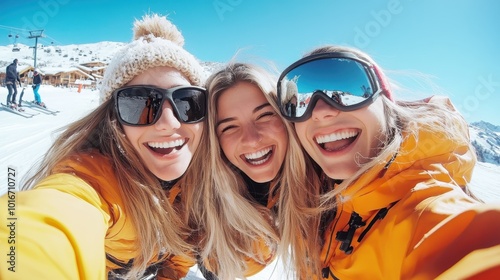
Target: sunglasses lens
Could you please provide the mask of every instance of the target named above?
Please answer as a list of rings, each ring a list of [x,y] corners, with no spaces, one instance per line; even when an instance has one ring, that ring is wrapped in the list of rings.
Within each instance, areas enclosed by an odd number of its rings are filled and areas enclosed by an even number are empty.
[[[148,125],[152,124],[160,108],[162,98],[162,94],[150,88],[140,87],[136,87],[134,88],[129,88],[121,90],[117,93],[117,110],[120,119],[127,124],[132,125]]]
[[[311,98],[316,95],[321,95],[323,100],[341,110],[352,110],[353,106],[360,104],[373,96],[374,92],[370,78],[370,74],[368,66],[356,60],[348,58],[321,58],[315,60],[309,61],[299,65],[286,72],[279,81],[280,85],[279,95],[282,114],[290,119],[296,119],[300,118],[313,109],[308,106],[314,106],[315,101],[311,103]]]
[[[203,119],[206,113],[206,100],[205,93],[203,90],[195,88],[183,88],[173,91],[172,98],[174,103],[177,109],[180,120],[186,123],[192,123],[197,122]]]

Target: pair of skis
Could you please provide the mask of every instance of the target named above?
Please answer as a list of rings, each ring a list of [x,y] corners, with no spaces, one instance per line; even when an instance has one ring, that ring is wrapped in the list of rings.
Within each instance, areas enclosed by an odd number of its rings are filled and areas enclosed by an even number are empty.
[[[27,101],[22,102],[24,103],[23,107],[11,108],[13,107],[0,103],[2,107],[2,109],[26,118],[32,118],[32,117],[41,113],[56,115],[60,111],[51,110],[42,106],[39,105],[33,102]],[[29,108],[37,110],[39,112],[27,112],[23,109],[22,108],[24,107],[29,107]]]
[[[2,109],[9,112],[19,115],[26,118],[30,118],[34,116],[39,114],[40,113],[35,113],[27,112],[22,109],[21,109],[18,107],[14,108],[8,105],[3,104],[5,103],[0,103],[2,107],[0,108]]]
[[[38,104],[33,101],[23,101],[24,106],[40,111],[42,113],[55,115],[61,111],[56,110],[52,110]]]

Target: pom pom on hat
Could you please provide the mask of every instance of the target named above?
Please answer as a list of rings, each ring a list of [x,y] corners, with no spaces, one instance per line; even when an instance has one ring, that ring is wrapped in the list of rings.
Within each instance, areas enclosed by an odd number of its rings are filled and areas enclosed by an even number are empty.
[[[134,35],[133,40],[137,40],[141,38],[146,36],[151,35],[158,38],[164,38],[169,40],[175,43],[181,47],[184,45],[184,39],[182,35],[175,25],[174,25],[164,17],[161,17],[155,14],[150,16],[144,16],[142,20],[134,22]]]
[[[133,41],[116,53],[111,62],[106,68],[100,91],[101,95],[100,98],[101,104],[110,98],[113,91],[125,85],[135,77],[150,68],[164,66],[175,68],[179,71],[189,80],[191,84],[199,86],[203,84],[206,76],[203,69],[197,59],[191,54],[181,47],[184,45],[184,39],[178,28],[164,17],[155,14],[143,16],[142,20],[137,20],[134,24],[134,32]]]

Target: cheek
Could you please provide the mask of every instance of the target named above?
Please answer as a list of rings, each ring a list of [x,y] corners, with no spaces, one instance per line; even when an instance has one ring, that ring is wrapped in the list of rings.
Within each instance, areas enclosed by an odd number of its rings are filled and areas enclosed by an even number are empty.
[[[306,130],[307,126],[306,122],[296,122],[298,123],[294,123],[295,130],[298,137],[301,145],[305,146],[307,144],[306,135]]]
[[[137,127],[125,126],[124,124],[123,129],[125,135],[128,140],[134,147],[135,148],[137,141],[138,143],[138,138],[140,137],[142,128]]]
[[[228,158],[228,159],[233,158],[229,156],[231,150],[233,150],[234,143],[238,142],[237,141],[233,141],[229,138],[231,137],[224,136],[220,136],[222,137],[219,137],[219,144],[223,154]]]
[[[370,156],[373,157],[378,154],[379,150],[386,141],[387,135],[387,128],[385,115],[382,106],[377,107],[372,105],[369,110],[367,110],[365,117],[366,128],[369,133],[368,134],[370,148]]]
[[[202,136],[204,131],[204,124],[202,123],[199,123],[195,124],[185,124],[187,128],[191,131],[193,140],[192,145],[193,151],[195,151],[198,147],[201,141]]]
[[[281,119],[276,118],[278,119],[272,121],[268,127],[269,127],[269,132],[271,135],[271,137],[286,138],[287,138],[287,133],[286,128]]]

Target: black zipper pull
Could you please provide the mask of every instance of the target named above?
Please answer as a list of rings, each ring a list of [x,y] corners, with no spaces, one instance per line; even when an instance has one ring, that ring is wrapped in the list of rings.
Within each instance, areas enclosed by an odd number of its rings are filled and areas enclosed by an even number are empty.
[[[348,225],[349,227],[347,231],[341,231],[337,232],[336,239],[337,240],[341,242],[340,246],[340,250],[344,251],[347,254],[351,254],[353,250],[353,246],[351,246],[352,240],[354,236],[355,231],[360,227],[365,226],[366,223],[362,221],[362,218],[355,212],[354,211],[351,215]]]
[[[326,267],[322,269],[322,277],[325,279],[327,279],[329,275],[330,271],[329,267]]]

